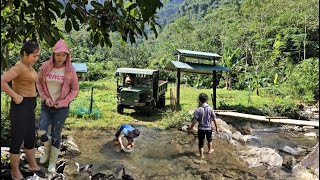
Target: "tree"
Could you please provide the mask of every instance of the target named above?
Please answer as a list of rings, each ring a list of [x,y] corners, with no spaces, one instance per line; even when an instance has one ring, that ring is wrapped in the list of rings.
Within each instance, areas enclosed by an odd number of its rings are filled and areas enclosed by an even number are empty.
[[[232,79],[235,74],[236,73],[232,72],[236,70],[236,66],[240,64],[239,63],[245,58],[239,59],[240,52],[240,48],[238,48],[234,51],[233,52],[228,49],[227,50],[224,54],[223,52],[223,58],[222,58],[224,66],[228,67],[230,70],[231,71],[226,71],[225,81],[226,83],[226,89],[228,90],[232,90]]]
[[[46,44],[52,47],[57,40],[63,36],[63,31],[68,33],[73,29],[77,31],[83,28],[87,28],[91,35],[91,40],[95,46],[99,44],[103,47],[105,45],[111,47],[112,43],[109,37],[111,32],[119,32],[121,36],[121,40],[125,42],[135,43],[135,37],[142,36],[148,38],[146,31],[146,25],[149,25],[157,38],[157,33],[156,26],[160,26],[156,22],[156,11],[163,6],[161,0],[101,0],[97,1],[89,0],[53,0],[49,1],[27,0],[3,0],[1,4],[1,61],[2,65],[7,65],[7,59],[8,49],[12,48],[16,42],[20,42],[27,37],[31,38],[35,38],[41,41],[44,40]],[[64,19],[64,28],[60,30],[57,26],[57,19]]]

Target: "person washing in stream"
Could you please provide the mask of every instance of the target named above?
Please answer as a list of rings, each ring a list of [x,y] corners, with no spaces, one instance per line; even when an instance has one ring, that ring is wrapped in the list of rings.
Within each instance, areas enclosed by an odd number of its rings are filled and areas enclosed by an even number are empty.
[[[134,148],[134,142],[136,138],[140,135],[140,131],[139,130],[134,128],[130,125],[126,124],[122,124],[116,133],[114,139],[113,138],[112,142],[117,142],[121,145],[120,146],[121,151],[128,151],[126,150],[132,151]],[[122,137],[124,137],[126,138],[128,142],[126,148],[125,147],[123,144]]]
[[[213,126],[212,122],[214,122],[216,132],[218,133],[218,130],[216,120],[216,116],[212,108],[208,105],[207,100],[208,102],[208,95],[204,93],[200,93],[198,99],[199,103],[199,107],[195,110],[193,117],[191,126],[188,129],[188,133],[189,135],[192,131],[192,130],[196,123],[198,123],[198,142],[200,157],[204,159],[204,149],[203,149],[205,138],[205,136],[208,142],[208,154],[211,154],[214,150],[212,147],[212,136]]]

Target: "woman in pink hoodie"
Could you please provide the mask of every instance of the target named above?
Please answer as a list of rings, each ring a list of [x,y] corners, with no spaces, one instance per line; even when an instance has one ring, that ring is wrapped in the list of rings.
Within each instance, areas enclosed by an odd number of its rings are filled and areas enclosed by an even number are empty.
[[[55,45],[53,49],[53,53],[49,60],[43,63],[38,74],[37,88],[42,101],[38,134],[41,136],[41,140],[44,144],[44,155],[40,158],[40,163],[43,164],[49,160],[48,172],[55,173],[58,156],[60,152],[61,136],[62,129],[69,112],[69,105],[78,94],[79,88],[77,75],[72,65],[71,60],[70,50],[64,41],[60,39]],[[48,128],[51,123],[51,133],[48,135]]]

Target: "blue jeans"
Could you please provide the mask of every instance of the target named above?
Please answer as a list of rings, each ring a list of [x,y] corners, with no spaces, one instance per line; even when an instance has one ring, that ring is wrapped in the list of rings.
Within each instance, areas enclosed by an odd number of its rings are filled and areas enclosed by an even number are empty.
[[[61,137],[62,129],[64,126],[65,121],[69,113],[69,106],[58,109],[52,108],[54,107],[49,107],[42,103],[41,108],[41,113],[39,125],[39,130],[43,130],[47,133],[41,136],[41,141],[44,142],[48,140],[48,128],[51,123],[51,134],[50,134],[52,141],[52,145],[57,148],[59,149],[61,144]]]

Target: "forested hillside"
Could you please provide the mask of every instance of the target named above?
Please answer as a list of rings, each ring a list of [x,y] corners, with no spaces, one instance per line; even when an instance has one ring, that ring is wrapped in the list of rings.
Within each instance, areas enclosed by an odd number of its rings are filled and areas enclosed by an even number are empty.
[[[181,17],[164,28],[157,39],[145,42],[152,53],[151,65],[163,68],[168,62],[173,59],[172,54],[173,50],[179,48],[200,51],[215,52],[224,56],[220,61],[221,65],[229,67],[233,70],[219,79],[221,88],[226,86],[231,89],[247,89],[256,90],[259,94],[259,89],[264,88],[273,93],[281,95],[293,95],[297,97],[302,97],[306,99],[318,99],[318,71],[319,61],[318,57],[319,51],[319,47],[318,43],[319,37],[318,33],[319,29],[319,6],[318,1],[292,1],[274,0],[272,1],[233,1],[221,3],[220,7],[206,13],[203,18],[199,18],[201,14],[195,15],[192,10],[199,9],[201,5],[197,7],[195,3],[188,6],[189,11],[185,11],[185,16]],[[191,76],[194,80],[193,85],[199,85],[199,78]],[[212,82],[203,80],[202,86],[210,86]],[[188,4],[186,0],[181,6]]]
[[[124,44],[119,41],[121,35],[112,33],[111,39],[115,42],[111,48],[94,47],[90,41],[84,26],[78,33],[73,31],[65,36],[72,49],[74,61],[89,62],[89,77],[91,81],[107,77],[107,71],[112,72],[118,67],[158,68],[163,69],[168,62],[176,58],[173,54],[174,49],[185,49],[197,51],[212,52],[220,54],[219,64],[228,67],[231,71],[224,73],[219,72],[218,79],[220,88],[246,90],[254,92],[267,91],[270,95],[291,96],[305,100],[310,101],[319,99],[319,18],[319,2],[315,0],[294,0],[290,1],[280,0],[225,0],[221,1],[215,0],[173,0],[164,3],[164,7],[158,12],[158,22],[163,27],[158,29],[158,38],[154,38],[153,34],[148,35],[148,40],[138,39],[136,44]],[[200,88],[212,86],[211,76],[202,76],[195,74],[183,74],[184,79],[189,79],[185,82],[192,86]],[[174,83],[176,73],[168,71],[162,71],[162,77]],[[39,64],[51,55],[48,47],[44,47]],[[19,57],[13,53],[11,57]]]

